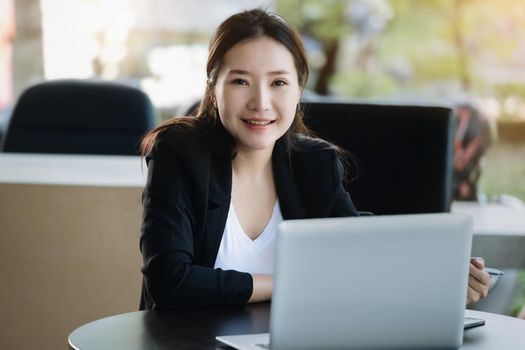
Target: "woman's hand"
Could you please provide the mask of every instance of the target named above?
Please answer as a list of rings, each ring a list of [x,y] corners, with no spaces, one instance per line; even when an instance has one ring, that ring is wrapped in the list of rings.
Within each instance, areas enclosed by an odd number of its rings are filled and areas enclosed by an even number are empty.
[[[265,301],[271,299],[272,295],[273,283],[273,276],[270,275],[254,274],[252,275],[253,283],[253,289],[252,294],[247,303],[252,303]]]
[[[488,295],[488,292],[491,281],[490,275],[484,270],[484,262],[482,258],[475,258],[471,260],[469,272],[468,290],[467,297],[467,304],[474,303],[484,298]]]

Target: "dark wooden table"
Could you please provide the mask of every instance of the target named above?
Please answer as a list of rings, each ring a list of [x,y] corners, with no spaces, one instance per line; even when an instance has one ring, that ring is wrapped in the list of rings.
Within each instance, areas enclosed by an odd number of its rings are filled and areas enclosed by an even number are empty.
[[[215,349],[224,347],[214,339],[218,335],[230,335],[260,333],[265,333],[269,331],[270,303],[262,303],[247,306],[243,308],[229,308],[198,310],[166,311],[142,311],[123,314],[102,319],[83,325],[71,333],[69,337],[69,344],[73,349],[92,350],[120,350],[205,349]],[[466,330],[464,334],[464,343],[461,349],[490,350],[498,349],[513,350],[525,350],[525,321],[509,317],[477,311],[466,310],[466,316],[486,319],[486,326]]]
[[[106,318],[83,325],[71,333],[69,337],[69,344],[74,349],[91,350],[100,349],[124,349],[128,350],[141,349],[214,349],[222,345],[214,339],[218,335],[231,335],[249,333],[265,333],[269,332],[270,303],[264,303],[247,305],[243,308],[225,308],[215,309],[164,311],[143,311],[127,313]]]

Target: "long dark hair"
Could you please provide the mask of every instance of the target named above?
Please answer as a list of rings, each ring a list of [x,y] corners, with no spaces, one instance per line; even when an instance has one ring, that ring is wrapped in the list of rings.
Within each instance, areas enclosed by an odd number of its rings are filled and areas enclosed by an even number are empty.
[[[273,13],[260,9],[255,9],[235,14],[224,21],[218,28],[210,41],[207,64],[207,82],[204,96],[194,117],[175,117],[165,122],[145,135],[140,146],[143,157],[150,153],[160,132],[178,125],[193,129],[199,129],[210,132],[224,130],[219,118],[218,112],[213,103],[214,90],[219,72],[225,55],[233,46],[242,41],[263,36],[269,37],[286,47],[293,57],[298,76],[298,82],[301,88],[305,87],[309,75],[309,71],[304,47],[300,35],[281,17]],[[287,150],[291,148],[294,134],[310,135],[309,131],[303,122],[303,113],[299,103],[293,122],[283,137],[285,141]],[[214,135],[220,138],[221,143],[228,148],[233,158],[235,150],[235,140],[225,132],[219,132]]]

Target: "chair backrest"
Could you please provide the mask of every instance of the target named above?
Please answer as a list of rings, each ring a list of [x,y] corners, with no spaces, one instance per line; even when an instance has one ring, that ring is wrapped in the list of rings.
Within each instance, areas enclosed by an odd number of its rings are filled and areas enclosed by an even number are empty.
[[[360,162],[361,177],[346,186],[358,210],[363,211],[370,211],[376,214],[399,214],[445,212],[449,212],[452,198],[452,173],[454,118],[451,108],[440,107],[370,104],[338,102],[308,102],[303,104],[306,116],[305,123],[319,136],[351,152]]]
[[[5,137],[2,150],[6,152],[45,153],[139,155],[139,143],[142,136],[154,127],[154,109],[147,95],[137,89],[120,84],[97,81],[75,80],[56,80],[43,82],[28,88],[20,97],[15,106]]]

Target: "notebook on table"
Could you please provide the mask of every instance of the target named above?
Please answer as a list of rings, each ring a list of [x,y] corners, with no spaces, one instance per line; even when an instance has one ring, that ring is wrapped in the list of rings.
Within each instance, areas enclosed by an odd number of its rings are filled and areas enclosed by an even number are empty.
[[[467,215],[442,213],[366,217],[296,220],[284,221],[279,227],[276,252],[274,284],[270,321],[270,334],[217,336],[219,341],[239,349],[376,349],[399,348],[410,349],[443,348],[455,349],[462,345],[465,307],[472,235],[472,221]]]

